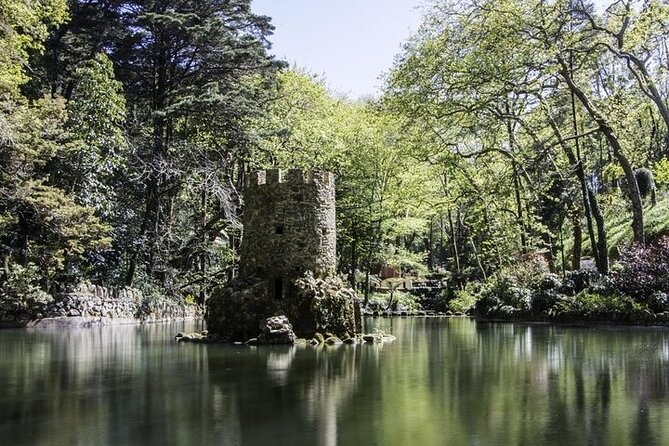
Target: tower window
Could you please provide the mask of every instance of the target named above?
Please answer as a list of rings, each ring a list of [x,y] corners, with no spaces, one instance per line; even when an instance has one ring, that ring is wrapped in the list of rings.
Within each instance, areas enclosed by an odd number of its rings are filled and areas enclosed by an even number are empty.
[[[284,234],[284,225],[276,225],[275,228],[275,234],[280,234],[278,235]]]
[[[275,278],[274,281],[274,298],[275,300],[279,300],[283,299],[283,279],[281,278]]]

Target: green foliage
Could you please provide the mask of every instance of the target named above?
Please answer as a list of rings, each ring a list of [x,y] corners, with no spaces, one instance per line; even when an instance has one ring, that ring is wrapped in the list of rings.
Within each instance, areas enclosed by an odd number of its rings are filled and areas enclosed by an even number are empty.
[[[64,188],[73,192],[80,203],[94,208],[102,214],[110,215],[115,192],[113,179],[125,161],[127,144],[123,127],[125,119],[126,104],[121,83],[115,79],[113,65],[106,55],[99,53],[92,59],[85,62],[74,71],[79,81],[73,97],[68,103],[69,125],[70,131],[81,143],[71,147],[59,159],[59,180]]]
[[[485,283],[481,289],[479,298],[475,305],[476,313],[490,317],[508,316],[514,313],[528,314],[538,308],[544,308],[551,299],[548,291],[555,286],[555,276],[550,274],[547,262],[543,256],[535,254],[525,256],[509,266],[503,269]]]
[[[662,158],[656,162],[653,167],[653,171],[655,172],[655,182],[660,185],[664,186],[669,185],[669,159],[665,158]]]
[[[40,285],[91,278],[109,284],[141,283],[149,297],[163,293],[203,295],[216,283],[224,281],[237,258],[244,178],[252,168],[324,168],[337,174],[338,267],[352,278],[372,276],[384,267],[421,275],[442,270],[453,276],[451,292],[470,282],[486,282],[481,290],[464,287],[450,302],[453,311],[468,312],[480,295],[476,308],[491,314],[547,314],[562,298],[585,291],[606,295],[602,283],[571,273],[562,281],[548,272],[559,273],[574,247],[573,233],[579,228],[591,253],[583,193],[625,176],[622,166],[653,166],[658,184],[669,184],[669,162],[660,156],[667,140],[666,103],[666,50],[663,45],[669,8],[660,1],[649,1],[628,10],[620,3],[598,13],[579,2],[530,0],[432,1],[420,30],[405,44],[379,100],[355,101],[330,93],[323,80],[298,69],[279,71],[285,65],[266,53],[273,28],[268,18],[252,13],[250,1],[70,2],[71,22],[48,37],[48,30],[66,20],[65,1],[0,1],[0,257],[25,268],[35,264]],[[618,189],[589,196],[593,210],[602,207],[612,255],[632,239],[630,220],[639,220],[651,240],[669,231],[666,199],[641,209]],[[653,190],[650,171],[640,169],[639,184],[642,193]],[[411,298],[398,293],[384,305],[412,307]]]
[[[615,163],[608,163],[604,168],[602,172],[602,179],[606,182],[610,182],[616,180],[618,180],[624,176],[624,173],[622,168],[619,164]]]
[[[605,215],[607,233],[610,253],[617,257],[619,253],[624,247],[632,242],[633,237],[631,228],[629,224],[629,210],[624,204],[617,193],[613,193],[616,195],[608,196],[606,200]],[[645,226],[647,239],[652,242],[665,234],[669,233],[669,201],[666,197],[660,196],[655,206],[646,205],[645,212]]]
[[[644,307],[628,296],[604,295],[585,291],[573,297],[567,297],[559,299],[552,311],[553,317],[559,320],[563,320],[582,321],[586,320],[593,321],[630,322],[641,321],[645,319],[647,315],[644,310]]]
[[[425,253],[419,253],[411,252],[401,246],[399,247],[392,245],[386,245],[385,249],[378,253],[377,259],[383,264],[395,269],[400,272],[407,272],[417,276],[427,273],[427,268],[425,264]]]
[[[421,306],[416,297],[408,293],[401,291],[395,291],[392,293],[371,293],[369,297],[368,307],[375,310],[384,311],[405,311],[420,310]]]
[[[191,294],[187,294],[185,298],[184,299],[184,304],[188,306],[190,306],[195,305],[197,301],[195,296],[194,296]]]
[[[12,262],[7,264],[3,279],[0,283],[0,291],[2,298],[2,302],[5,309],[15,313],[23,312],[34,315],[40,312],[44,306],[53,301],[53,298],[40,287],[39,282],[41,278],[38,266],[32,263],[28,263],[24,266]]]
[[[532,294],[530,289],[519,286],[512,276],[501,275],[495,279],[490,280],[481,291],[481,296],[476,305],[476,310],[478,314],[484,314],[488,316],[493,316],[500,312],[505,314],[509,313],[509,309],[514,309],[511,311],[524,313],[530,311],[532,300]]]
[[[56,26],[65,21],[67,14],[67,2],[63,0],[0,0],[0,100],[18,96],[18,87],[27,81],[25,66],[30,51],[41,51],[48,34],[49,27]]]
[[[29,263],[38,265],[41,283],[45,286],[57,278],[64,279],[85,267],[83,263],[87,252],[107,247],[109,243],[107,236],[109,228],[94,215],[93,209],[78,204],[50,175],[50,167],[78,142],[66,129],[67,113],[65,102],[59,99],[43,98],[32,103],[26,101],[6,102],[1,116],[6,124],[0,160],[0,218],[4,231],[2,235],[2,257],[25,266]]]
[[[481,285],[471,281],[463,290],[456,290],[454,293],[454,298],[448,302],[448,307],[450,311],[456,314],[468,314],[474,309],[479,298],[480,289]]]

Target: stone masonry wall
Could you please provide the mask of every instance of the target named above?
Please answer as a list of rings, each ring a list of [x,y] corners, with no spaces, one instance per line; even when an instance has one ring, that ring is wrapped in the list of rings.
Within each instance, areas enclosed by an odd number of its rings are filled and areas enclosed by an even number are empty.
[[[328,172],[319,171],[307,172],[297,169],[285,171],[275,169],[266,171],[253,172],[247,181],[244,198],[244,235],[241,248],[240,277],[257,277],[271,280],[275,278],[296,279],[311,270],[316,277],[325,277],[335,273],[336,261],[336,233],[334,176]]]
[[[113,289],[87,283],[84,283],[55,295],[53,301],[35,314],[22,314],[18,315],[0,310],[0,324],[5,326],[48,325],[57,320],[57,325],[88,325],[118,323],[155,322],[181,319],[191,317],[200,317],[204,314],[202,308],[196,305],[185,305],[165,299],[145,299],[142,293],[138,290],[129,288]]]

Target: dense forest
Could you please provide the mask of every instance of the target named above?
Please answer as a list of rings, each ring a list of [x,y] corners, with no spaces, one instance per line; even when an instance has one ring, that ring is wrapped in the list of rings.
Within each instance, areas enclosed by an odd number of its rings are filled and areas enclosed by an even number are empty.
[[[238,256],[245,177],[251,170],[274,167],[323,168],[337,176],[338,269],[369,299],[370,284],[383,267],[414,275],[438,277],[447,285],[432,304],[466,312],[473,306],[490,315],[545,311],[562,302],[565,313],[586,306],[661,312],[669,308],[669,199],[664,191],[669,182],[669,3],[665,0],[618,0],[605,8],[582,0],[433,0],[425,9],[422,27],[405,43],[386,79],[381,97],[355,101],[330,92],[321,79],[271,56],[272,19],[252,13],[251,0],[0,0],[0,283],[3,299],[21,307],[43,302],[60,286],[87,281],[108,286],[141,288],[146,294],[204,301],[211,288],[230,279]],[[592,259],[594,267],[580,271]]]

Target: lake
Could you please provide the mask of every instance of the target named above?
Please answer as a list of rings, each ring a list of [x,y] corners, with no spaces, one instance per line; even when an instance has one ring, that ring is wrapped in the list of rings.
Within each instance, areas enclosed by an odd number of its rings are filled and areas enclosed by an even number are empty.
[[[131,326],[112,326],[64,331],[0,330],[0,445],[324,445],[669,445],[669,329],[614,327],[576,327],[477,322],[466,318],[366,319],[367,331],[377,327],[398,337],[390,344],[329,347],[248,347],[244,346],[177,344],[173,339],[175,332],[201,330],[197,322]]]

